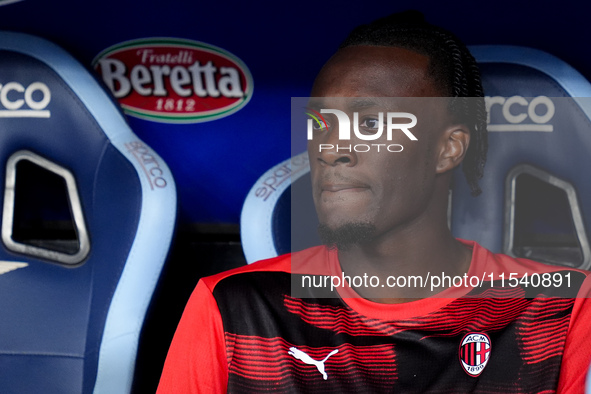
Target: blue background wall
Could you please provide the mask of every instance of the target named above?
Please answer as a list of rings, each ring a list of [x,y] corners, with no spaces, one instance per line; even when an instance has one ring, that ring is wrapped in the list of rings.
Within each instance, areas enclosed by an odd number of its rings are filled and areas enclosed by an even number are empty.
[[[534,6],[507,0],[482,3],[467,1],[454,3],[437,1],[345,1],[249,2],[234,0],[219,2],[206,1],[105,0],[98,2],[66,0],[26,0],[0,7],[0,29],[24,32],[43,37],[63,47],[89,68],[94,57],[105,48],[126,40],[150,37],[176,37],[200,41],[220,47],[239,57],[250,68],[254,81],[254,97],[243,109],[228,117],[210,122],[184,125],[159,123],[128,117],[135,132],[158,152],[170,166],[177,181],[180,203],[179,219],[181,223],[238,223],[242,203],[250,187],[265,170],[290,156],[289,102],[291,96],[306,96],[316,73],[354,26],[394,12],[410,8],[420,9],[429,21],[453,31],[468,44],[507,44],[528,46],[544,50],[563,59],[591,79],[591,51],[588,10],[573,1],[537,2]]]

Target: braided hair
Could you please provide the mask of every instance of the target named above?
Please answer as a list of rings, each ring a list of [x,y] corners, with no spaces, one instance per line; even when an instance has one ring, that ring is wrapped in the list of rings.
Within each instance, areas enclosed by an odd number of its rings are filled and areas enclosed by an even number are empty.
[[[354,29],[341,45],[340,49],[351,46],[364,45],[401,47],[429,57],[430,61],[428,71],[437,87],[450,98],[449,110],[454,120],[467,126],[471,132],[471,141],[462,166],[463,171],[474,197],[482,193],[477,181],[482,177],[488,146],[486,123],[487,119],[479,70],[475,60],[466,47],[455,35],[443,29],[427,23],[419,11],[405,11],[379,19],[367,25],[362,25]]]

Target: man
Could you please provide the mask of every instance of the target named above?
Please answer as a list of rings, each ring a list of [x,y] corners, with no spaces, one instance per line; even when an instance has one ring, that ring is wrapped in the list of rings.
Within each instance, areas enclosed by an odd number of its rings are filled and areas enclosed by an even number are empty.
[[[498,285],[498,275],[506,270],[524,278],[525,273],[547,274],[560,269],[493,254],[473,242],[453,239],[447,226],[447,198],[452,170],[464,160],[464,171],[475,195],[479,192],[477,181],[482,173],[486,148],[485,110],[480,80],[474,60],[453,35],[425,23],[416,14],[404,12],[356,29],[322,69],[313,86],[308,110],[319,115],[308,147],[314,199],[320,223],[320,234],[329,247],[316,247],[221,274],[200,281],[186,309],[170,349],[158,393],[223,392],[488,392],[581,392],[591,353],[585,322],[591,315],[585,303],[587,272],[569,271],[568,295],[547,287]],[[384,131],[385,112],[401,117],[411,114],[417,119],[416,126],[406,132],[391,133],[391,143],[403,146],[402,152],[358,152],[353,149],[339,149],[340,113],[353,120],[351,145]],[[369,277],[384,285],[392,277],[416,278],[442,272],[451,277],[475,278],[488,273],[496,280],[481,288],[472,284],[398,287],[348,283],[335,287],[304,286],[306,277],[326,278]]]

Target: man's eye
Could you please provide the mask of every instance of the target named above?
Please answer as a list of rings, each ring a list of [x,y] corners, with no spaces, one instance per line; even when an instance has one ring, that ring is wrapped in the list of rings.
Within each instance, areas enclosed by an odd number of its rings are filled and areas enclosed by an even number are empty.
[[[322,121],[317,121],[316,119],[312,119],[312,124],[313,130],[317,131],[321,131],[326,129],[327,125]]]
[[[380,124],[378,119],[374,118],[366,118],[361,122],[360,127],[365,129],[368,130],[377,130]]]

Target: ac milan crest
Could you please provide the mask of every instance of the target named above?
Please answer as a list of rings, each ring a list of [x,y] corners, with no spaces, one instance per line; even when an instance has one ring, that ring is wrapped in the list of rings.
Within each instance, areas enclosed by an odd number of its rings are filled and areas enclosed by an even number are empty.
[[[467,374],[471,376],[476,377],[482,373],[488,362],[491,354],[491,341],[487,334],[481,333],[469,333],[462,338],[459,350],[459,355],[460,363]]]

